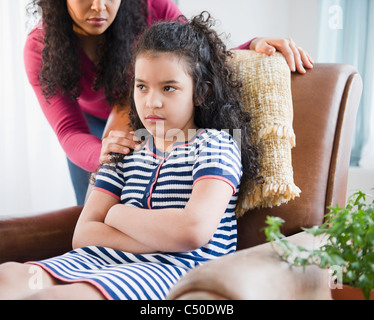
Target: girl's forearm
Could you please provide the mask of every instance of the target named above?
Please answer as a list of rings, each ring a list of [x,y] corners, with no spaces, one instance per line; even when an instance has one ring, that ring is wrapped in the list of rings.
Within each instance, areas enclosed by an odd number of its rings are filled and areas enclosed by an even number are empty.
[[[105,221],[106,224],[132,237],[145,245],[152,246],[158,251],[169,252],[194,250],[196,246],[189,241],[191,226],[187,219],[183,216],[184,210],[180,209],[168,209],[150,210],[127,206],[122,204],[119,204],[112,207],[107,214]]]
[[[87,246],[95,246],[108,247],[113,249],[137,254],[146,253],[152,253],[156,251],[152,248],[143,244],[115,228],[112,227],[104,223],[95,221],[88,221],[78,227],[75,231],[73,239],[73,248],[77,248]]]

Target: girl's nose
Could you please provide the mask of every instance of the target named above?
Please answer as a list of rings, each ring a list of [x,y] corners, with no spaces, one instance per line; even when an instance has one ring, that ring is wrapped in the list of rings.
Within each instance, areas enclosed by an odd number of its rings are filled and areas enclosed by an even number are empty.
[[[159,95],[155,92],[150,92],[148,96],[148,98],[146,102],[146,106],[149,108],[161,108],[162,106],[162,101]]]
[[[106,3],[105,5],[106,0],[95,0],[92,2],[91,9],[92,10],[99,12],[104,11],[106,8]]]

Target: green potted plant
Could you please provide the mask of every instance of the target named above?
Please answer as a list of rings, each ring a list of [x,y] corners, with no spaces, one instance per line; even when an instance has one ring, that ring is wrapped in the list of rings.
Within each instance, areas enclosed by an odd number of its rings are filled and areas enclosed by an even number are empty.
[[[330,268],[334,271],[333,276],[338,276],[338,280],[350,288],[360,288],[365,298],[368,299],[374,296],[374,202],[366,202],[367,194],[361,191],[358,191],[350,197],[346,208],[334,207],[329,207],[329,212],[325,217],[323,225],[302,229],[306,232],[316,237],[324,237],[324,243],[321,247],[310,250],[300,246],[293,244],[281,233],[280,228],[285,221],[278,217],[267,217],[267,226],[264,231],[268,241],[272,242],[274,248],[278,253],[282,259],[293,265],[306,267],[305,266],[313,264],[319,265],[322,268]],[[337,290],[332,290],[332,297]]]

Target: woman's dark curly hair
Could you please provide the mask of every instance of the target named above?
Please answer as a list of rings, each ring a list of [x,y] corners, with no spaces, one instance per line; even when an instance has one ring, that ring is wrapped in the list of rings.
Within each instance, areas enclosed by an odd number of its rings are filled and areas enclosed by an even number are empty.
[[[40,7],[42,11],[42,17],[43,27],[45,31],[44,46],[42,53],[42,68],[39,76],[43,94],[48,99],[59,93],[70,97],[75,101],[80,95],[79,82],[81,78],[81,74],[78,53],[78,40],[73,30],[73,21],[68,12],[66,0],[33,0],[27,7],[28,13],[36,13]],[[146,0],[122,0],[116,17],[112,24],[104,33],[105,39],[98,48],[99,62],[96,67],[97,76],[95,80],[93,90],[103,88],[109,105],[119,104],[128,98],[129,88],[129,78],[125,73],[126,67],[130,64],[134,41],[147,26],[148,10]]]
[[[206,11],[189,21],[184,17],[180,17],[178,22],[162,22],[155,25],[143,33],[138,42],[136,50],[133,56],[133,68],[137,55],[144,54],[172,53],[186,60],[188,67],[188,71],[193,80],[194,86],[193,100],[195,104],[195,124],[200,128],[212,128],[220,130],[226,129],[235,137],[232,130],[239,129],[241,141],[237,141],[241,149],[243,172],[240,190],[245,190],[250,181],[257,180],[259,171],[257,148],[252,143],[250,136],[250,115],[243,110],[240,100],[240,92],[241,84],[233,79],[233,72],[228,62],[232,55],[218,35],[212,28],[214,21]],[[130,98],[130,112],[129,116],[134,130],[145,128],[137,115],[134,98],[134,86],[132,84]]]

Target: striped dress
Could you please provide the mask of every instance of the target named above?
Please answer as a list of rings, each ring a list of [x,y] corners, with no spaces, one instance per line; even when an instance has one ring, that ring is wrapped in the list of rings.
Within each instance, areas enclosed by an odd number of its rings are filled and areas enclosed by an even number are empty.
[[[208,243],[197,249],[188,252],[137,254],[115,250],[103,247],[91,246],[77,249],[60,256],[37,262],[28,262],[40,266],[54,277],[67,283],[82,282],[92,283],[107,299],[165,299],[170,289],[185,273],[209,260],[231,253],[236,250],[237,232],[235,209],[242,169],[239,149],[234,139],[224,131],[219,131],[212,129],[199,129],[190,140],[184,143],[175,143],[171,152],[167,154],[161,153],[153,146],[153,137],[147,138],[141,150],[128,154],[121,163],[104,166],[98,173],[94,188],[110,194],[119,199],[124,204],[153,210],[161,208],[184,208],[190,196],[194,183],[204,178],[219,179],[229,184],[233,190],[233,195],[214,235]]]

